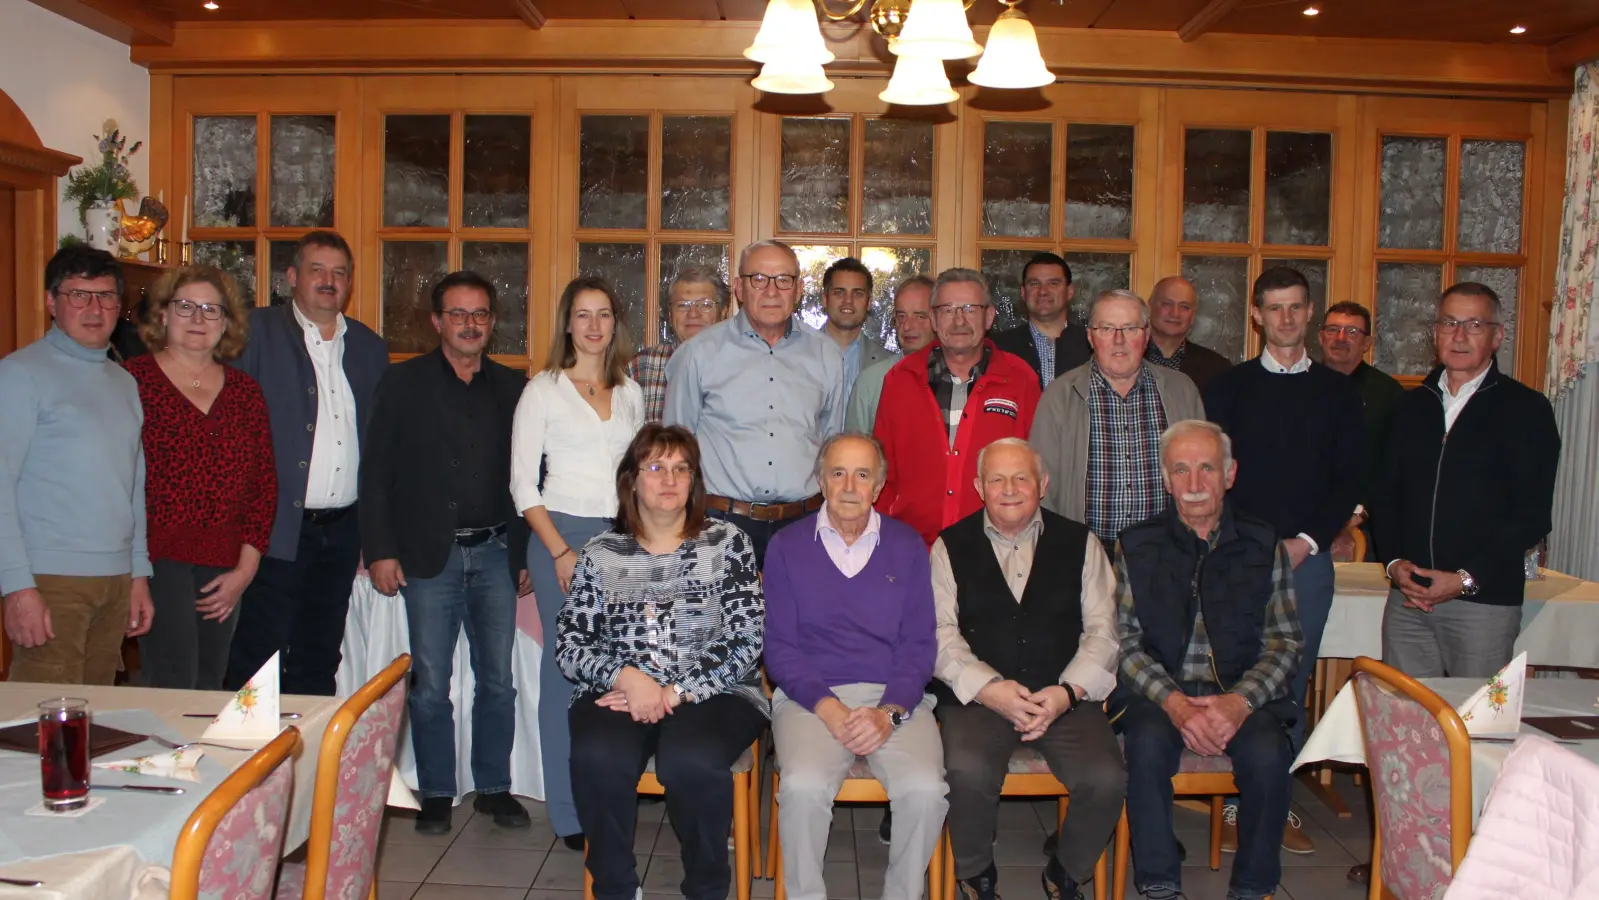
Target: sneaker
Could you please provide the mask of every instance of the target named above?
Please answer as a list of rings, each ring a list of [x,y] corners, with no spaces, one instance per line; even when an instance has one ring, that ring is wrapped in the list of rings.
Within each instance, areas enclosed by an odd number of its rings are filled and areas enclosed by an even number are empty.
[[[490,794],[479,794],[474,801],[474,811],[491,815],[496,826],[503,828],[524,828],[530,826],[530,816],[508,791]]]
[[[1302,855],[1307,855],[1315,852],[1315,843],[1302,829],[1302,821],[1296,814],[1290,811],[1286,823],[1282,844],[1282,848],[1291,853]]]
[[[892,820],[890,809],[885,809],[883,816],[878,829],[878,838],[881,844],[887,846],[891,845]]]
[[[415,821],[415,828],[417,832],[430,835],[440,835],[449,833],[452,828],[452,816],[453,800],[449,797],[431,797],[422,799],[419,813]]]
[[[1236,853],[1238,846],[1237,813],[1238,809],[1236,804],[1226,804],[1223,808],[1223,815],[1221,831],[1220,846],[1221,851],[1225,853]]]
[[[975,878],[958,880],[957,885],[960,895],[960,900],[1000,900],[997,890],[997,870],[992,863],[985,871]]]
[[[1083,896],[1075,881],[1066,874],[1058,859],[1052,857],[1040,877],[1046,900],[1083,900]]]

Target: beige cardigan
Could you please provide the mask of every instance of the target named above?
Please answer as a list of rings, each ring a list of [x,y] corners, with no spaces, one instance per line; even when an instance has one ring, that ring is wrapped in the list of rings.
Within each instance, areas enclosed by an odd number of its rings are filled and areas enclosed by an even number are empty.
[[[1053,512],[1079,522],[1085,522],[1085,500],[1090,430],[1089,395],[1093,361],[1066,372],[1053,381],[1042,397],[1036,413],[1029,442],[1041,456],[1051,482],[1042,504]],[[1144,367],[1151,374],[1160,397],[1168,425],[1188,419],[1206,419],[1205,410],[1199,392],[1189,377],[1177,371],[1145,362]]]

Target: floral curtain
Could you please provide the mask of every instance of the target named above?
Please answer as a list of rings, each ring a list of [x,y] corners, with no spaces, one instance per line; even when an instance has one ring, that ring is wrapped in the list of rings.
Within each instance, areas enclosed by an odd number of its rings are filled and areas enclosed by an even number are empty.
[[[1546,393],[1554,400],[1569,390],[1582,375],[1584,366],[1599,359],[1599,317],[1592,316],[1592,307],[1599,292],[1599,61],[1577,67],[1568,127],[1568,157],[1556,296],[1551,314],[1549,362],[1546,379]]]

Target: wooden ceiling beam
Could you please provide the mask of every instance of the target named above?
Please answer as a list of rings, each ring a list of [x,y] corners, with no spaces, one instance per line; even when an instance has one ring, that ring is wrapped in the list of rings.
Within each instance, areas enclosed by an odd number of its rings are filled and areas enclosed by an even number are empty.
[[[1208,31],[1222,20],[1240,4],[1241,0],[1209,0],[1209,2],[1180,26],[1177,33],[1183,42],[1192,42]]]
[[[1587,30],[1568,37],[1550,46],[1548,53],[1550,69],[1559,70],[1570,69],[1593,60],[1599,59],[1599,24]]]
[[[37,5],[124,44],[171,46],[174,39],[174,26],[172,21],[161,18],[147,10],[138,0],[31,0]]]
[[[532,30],[539,30],[543,28],[546,22],[546,17],[532,0],[513,0],[519,18]]]

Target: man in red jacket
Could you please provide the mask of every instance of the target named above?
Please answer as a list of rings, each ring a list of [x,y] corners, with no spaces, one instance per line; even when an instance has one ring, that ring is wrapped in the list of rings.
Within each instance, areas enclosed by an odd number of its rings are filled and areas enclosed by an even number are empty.
[[[935,284],[931,304],[935,342],[903,359],[886,374],[873,433],[885,450],[889,475],[875,506],[881,513],[909,524],[931,545],[941,530],[982,508],[983,502],[977,487],[977,453],[998,438],[1028,436],[1040,397],[1038,377],[1023,359],[997,348],[986,336],[996,317],[985,279],[978,271],[955,267],[942,273]]]

